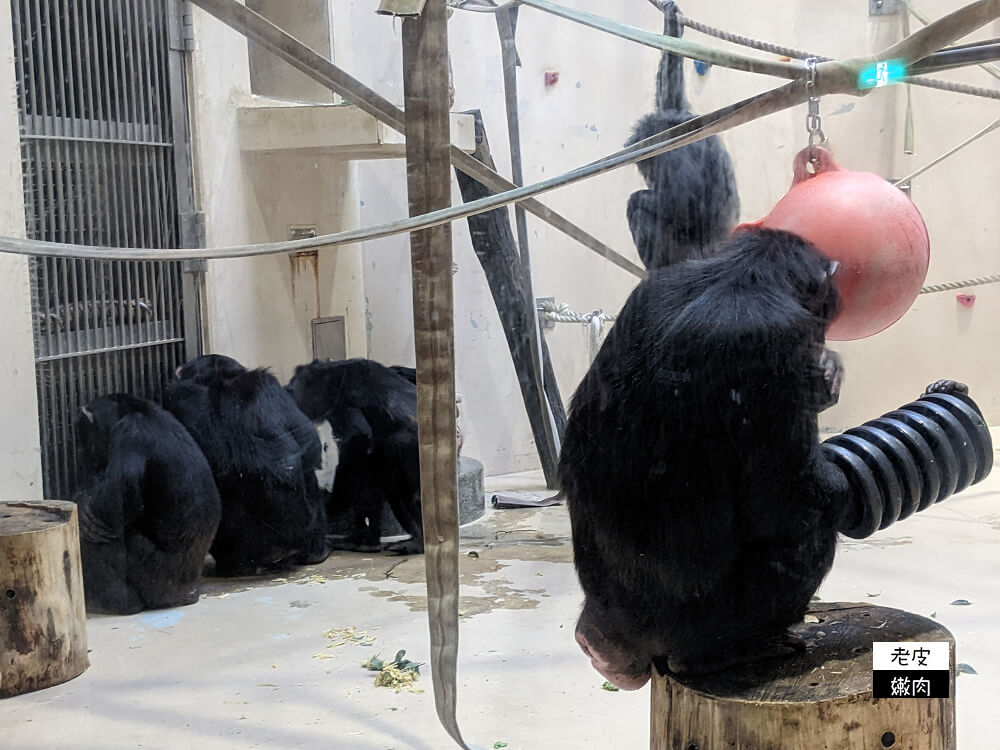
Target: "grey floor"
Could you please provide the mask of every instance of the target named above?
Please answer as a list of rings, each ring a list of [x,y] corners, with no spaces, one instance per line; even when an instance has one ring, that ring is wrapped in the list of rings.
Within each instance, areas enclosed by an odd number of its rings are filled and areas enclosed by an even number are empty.
[[[428,658],[423,559],[344,554],[284,576],[208,583],[202,602],[190,607],[125,617],[97,617],[88,621],[91,667],[83,676],[59,686],[0,702],[0,748],[14,750],[153,748],[216,750],[251,748],[399,750],[452,747],[435,716],[427,667],[414,694],[373,686],[373,676],[359,665],[375,652],[389,657],[402,648],[417,662]],[[562,506],[544,509],[499,511],[463,529],[459,716],[467,741],[478,747],[506,746],[510,749],[648,748],[649,687],[635,693],[607,692],[571,638],[581,596],[572,566],[567,513]],[[843,542],[833,571],[819,592],[828,601],[867,601],[935,617],[956,635],[958,659],[978,672],[958,677],[959,746],[965,750],[986,750],[1000,746],[1000,679],[1000,474],[999,470],[983,483],[862,542]],[[538,474],[488,479],[488,490],[540,488]],[[352,627],[375,640],[372,646],[323,636],[326,631]],[[961,598],[971,605],[950,605]]]

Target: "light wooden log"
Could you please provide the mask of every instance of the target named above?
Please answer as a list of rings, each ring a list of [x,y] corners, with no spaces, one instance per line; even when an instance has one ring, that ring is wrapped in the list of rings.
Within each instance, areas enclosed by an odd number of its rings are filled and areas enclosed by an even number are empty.
[[[88,668],[85,606],[76,504],[62,501],[0,501],[0,698],[6,698],[52,686],[76,677]]]
[[[954,750],[956,745],[954,669],[951,676],[949,698],[897,698],[876,700],[872,698],[872,641],[900,642],[905,641],[949,642],[954,666],[954,640],[949,631],[931,619],[894,609],[847,603],[817,604],[809,611],[819,622],[808,622],[796,629],[806,640],[807,651],[788,659],[776,659],[712,675],[680,678],[652,673],[651,748],[655,750],[842,750],[853,748],[868,750]]]

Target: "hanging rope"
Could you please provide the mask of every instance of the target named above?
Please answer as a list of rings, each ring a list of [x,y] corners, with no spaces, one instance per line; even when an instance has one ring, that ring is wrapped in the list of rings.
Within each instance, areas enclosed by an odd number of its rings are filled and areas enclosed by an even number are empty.
[[[616,320],[617,316],[605,313],[599,309],[587,314],[583,314],[573,311],[567,304],[548,301],[539,302],[539,317],[555,322],[570,323],[583,323],[590,324],[594,318],[599,318],[601,322],[612,322]]]
[[[833,58],[816,55],[793,48],[765,42],[746,36],[724,31],[691,19],[678,10],[678,20],[682,25],[709,36],[739,45],[791,58],[804,60],[811,57],[821,61],[827,61]]]
[[[965,280],[923,286],[920,291],[920,294],[926,294],[959,289],[970,287],[996,283],[1000,283],[1000,274],[993,274],[993,275]]]
[[[833,58],[813,54],[800,50],[757,40],[746,36],[724,31],[689,18],[678,11],[678,19],[685,26],[718,39],[739,45],[795,59],[806,59],[812,57],[821,62],[833,60]],[[957,83],[919,76],[911,76],[904,79],[907,83],[924,87],[981,97],[1000,100],[1000,90]],[[921,16],[917,16],[919,20],[926,23]]]
[[[914,178],[930,169],[981,137],[1000,127],[1000,117],[992,123],[971,136],[945,153],[906,176],[895,181],[893,184],[897,186],[905,186]]]

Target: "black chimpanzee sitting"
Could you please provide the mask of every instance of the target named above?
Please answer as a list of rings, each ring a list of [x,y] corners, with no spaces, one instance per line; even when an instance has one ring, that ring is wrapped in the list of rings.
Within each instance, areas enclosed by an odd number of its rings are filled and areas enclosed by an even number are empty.
[[[651,665],[675,672],[709,671],[791,650],[796,645],[785,629],[801,620],[811,597],[833,563],[838,523],[850,493],[845,477],[820,451],[816,415],[834,401],[841,371],[837,358],[823,347],[826,328],[838,312],[839,299],[831,276],[836,267],[801,237],[779,231],[757,230],[737,232],[713,258],[683,262],[654,272],[633,291],[573,399],[561,455],[560,475],[571,517],[576,568],[586,597],[576,637],[596,668],[619,687],[633,689],[648,681]]]
[[[78,506],[86,606],[90,612],[121,614],[194,603],[198,600],[198,584],[203,564],[221,517],[221,502],[207,460],[187,431],[173,416],[152,402],[124,394],[100,397],[81,409],[76,424],[83,482],[73,499]]]
[[[315,429],[274,376],[264,369],[249,370],[232,358],[215,354],[199,357],[183,365],[165,391],[163,404],[185,425],[205,453],[219,489],[224,512],[211,550],[218,576],[249,575],[269,566],[321,562],[327,555],[325,505],[315,477],[321,462],[321,446]]]
[[[335,547],[365,551],[379,551],[383,506],[388,503],[402,528],[411,535],[410,539],[391,544],[386,549],[400,553],[423,553],[423,547],[416,414],[416,388],[412,368],[390,368],[368,359],[351,359],[340,361],[316,361],[298,367],[287,388],[303,412],[317,422],[327,420],[338,443],[339,457],[328,514],[332,523],[347,513],[356,521],[346,539],[332,541]]]

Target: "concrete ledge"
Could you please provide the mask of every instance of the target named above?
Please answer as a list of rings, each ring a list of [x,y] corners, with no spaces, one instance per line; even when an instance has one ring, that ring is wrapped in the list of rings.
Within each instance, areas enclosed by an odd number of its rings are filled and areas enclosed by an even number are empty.
[[[300,155],[327,156],[350,160],[397,158],[405,158],[405,139],[400,133],[353,105],[341,104],[280,104],[263,98],[260,103],[239,108],[238,115],[240,150],[247,152],[269,152],[292,151]],[[451,135],[453,145],[470,154],[475,148],[474,120],[472,115],[451,113]]]

